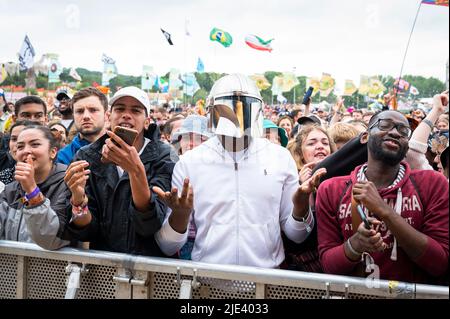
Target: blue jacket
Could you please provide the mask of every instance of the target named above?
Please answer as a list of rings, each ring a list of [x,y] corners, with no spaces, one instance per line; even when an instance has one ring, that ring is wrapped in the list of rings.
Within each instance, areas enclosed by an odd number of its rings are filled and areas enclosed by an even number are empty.
[[[75,155],[81,147],[91,144],[87,140],[81,139],[80,140],[79,133],[73,140],[73,141],[58,152],[57,161],[57,163],[61,163],[67,165],[69,165],[72,161]]]

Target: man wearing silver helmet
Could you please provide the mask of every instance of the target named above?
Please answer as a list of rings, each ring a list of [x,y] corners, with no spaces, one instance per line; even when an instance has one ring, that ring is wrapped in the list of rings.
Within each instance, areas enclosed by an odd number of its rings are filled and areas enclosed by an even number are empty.
[[[197,232],[192,254],[192,260],[211,263],[233,264],[271,268],[279,267],[285,257],[281,236],[281,230],[294,242],[301,243],[307,238],[314,225],[314,217],[309,211],[308,197],[317,185],[325,171],[321,170],[299,187],[296,164],[287,150],[263,138],[263,115],[262,98],[254,82],[244,75],[234,74],[219,79],[212,88],[207,103],[210,120],[209,125],[215,136],[193,150],[186,153],[175,166],[172,178],[172,192],[164,192],[156,187],[152,189],[171,209],[162,227],[155,237],[160,247],[165,254],[171,255],[177,252],[187,240],[188,226],[191,218],[195,224]]]

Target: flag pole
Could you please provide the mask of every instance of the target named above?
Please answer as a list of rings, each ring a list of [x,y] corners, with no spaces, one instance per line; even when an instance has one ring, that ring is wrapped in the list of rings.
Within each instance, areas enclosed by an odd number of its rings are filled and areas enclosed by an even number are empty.
[[[402,78],[404,66],[409,48],[413,32],[414,32],[415,27],[420,11],[422,4],[422,0],[418,0],[420,1],[419,4],[416,14],[409,37],[405,51],[401,67],[399,79],[399,84]],[[395,89],[395,85],[394,88],[395,98],[397,98],[398,90]]]

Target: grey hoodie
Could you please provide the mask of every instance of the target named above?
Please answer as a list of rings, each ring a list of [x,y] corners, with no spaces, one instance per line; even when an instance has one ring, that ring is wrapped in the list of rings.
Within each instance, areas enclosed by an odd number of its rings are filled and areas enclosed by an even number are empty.
[[[0,195],[0,239],[34,243],[46,249],[57,249],[61,247],[69,245],[70,241],[59,239],[63,237],[63,231],[67,222],[66,209],[70,199],[70,191],[63,180],[67,166],[60,164],[55,164],[49,176],[43,183],[38,185],[45,198],[44,204],[36,206],[25,207],[20,199],[24,196],[24,192],[19,182],[15,181],[7,185],[4,190]]]

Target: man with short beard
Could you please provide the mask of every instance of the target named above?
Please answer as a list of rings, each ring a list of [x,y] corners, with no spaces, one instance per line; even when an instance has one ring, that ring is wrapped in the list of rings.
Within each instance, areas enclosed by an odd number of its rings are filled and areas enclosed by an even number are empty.
[[[440,283],[448,268],[449,217],[448,210],[449,185],[443,175],[429,170],[411,170],[408,164],[403,160],[408,150],[408,143],[412,133],[407,119],[398,111],[382,111],[371,118],[368,130],[361,135],[361,143],[368,143],[368,163],[358,167],[348,176],[337,177],[324,181],[318,189],[316,205],[318,228],[319,256],[325,272],[334,274],[368,276],[381,279],[430,284]],[[360,216],[366,215],[369,223],[365,226]]]
[[[58,152],[57,162],[67,165],[71,163],[73,158],[79,149],[96,141],[100,137],[105,134],[105,115],[108,108],[108,102],[106,96],[97,89],[92,87],[79,90],[74,96],[71,103],[72,105],[74,116],[74,125],[78,132],[72,142]]]

